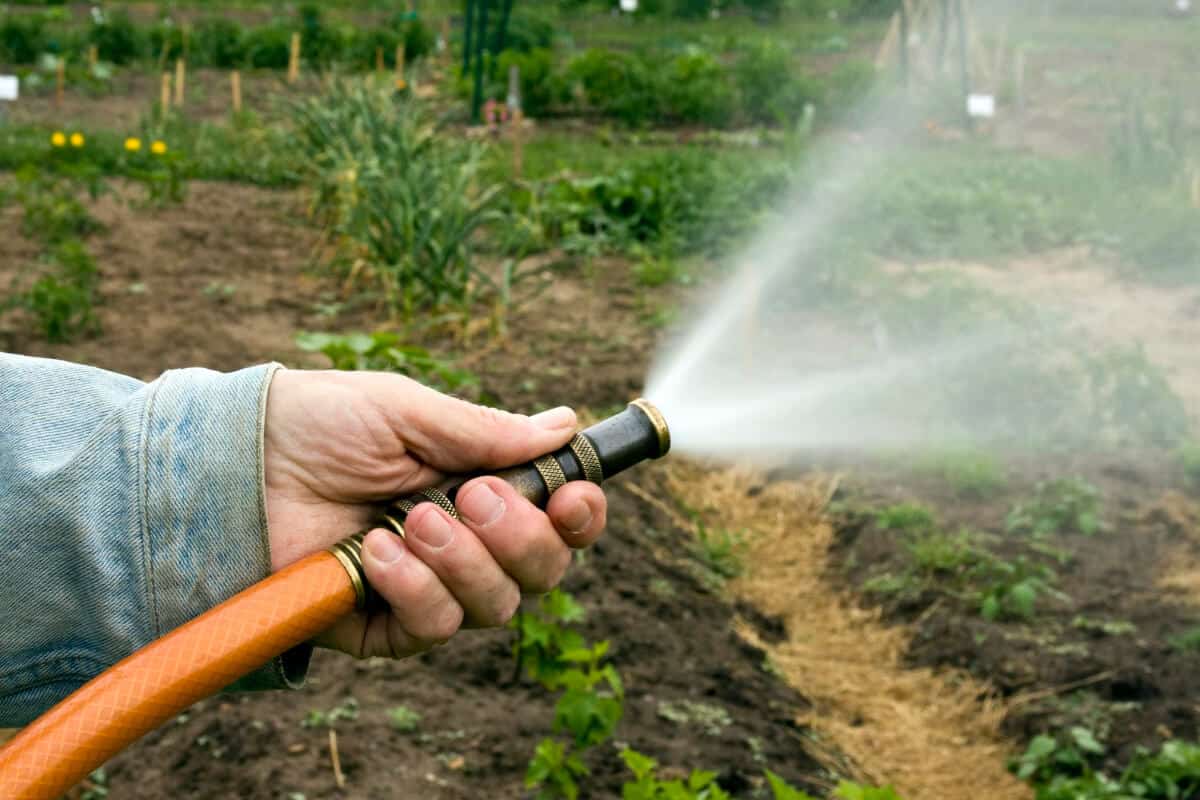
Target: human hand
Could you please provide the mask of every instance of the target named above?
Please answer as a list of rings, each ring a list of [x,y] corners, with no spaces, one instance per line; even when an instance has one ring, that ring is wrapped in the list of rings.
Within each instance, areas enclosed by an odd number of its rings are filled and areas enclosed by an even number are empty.
[[[272,570],[278,570],[367,526],[377,503],[433,485],[446,474],[506,467],[538,457],[567,443],[577,427],[574,411],[562,407],[528,417],[469,404],[394,374],[279,370],[273,378],[268,397],[265,433],[265,483]],[[599,487],[586,482],[571,482],[555,492],[544,513],[497,477],[479,477],[464,484],[457,494],[458,522],[432,503],[422,503],[406,518],[406,541],[383,529],[372,530],[364,541],[363,562],[368,582],[391,607],[383,612],[356,612],[338,621],[314,642],[359,656],[409,656],[450,638],[459,628],[504,625],[516,611],[522,592],[545,592],[557,584],[571,561],[570,548],[585,547],[597,539],[605,525],[606,501]]]

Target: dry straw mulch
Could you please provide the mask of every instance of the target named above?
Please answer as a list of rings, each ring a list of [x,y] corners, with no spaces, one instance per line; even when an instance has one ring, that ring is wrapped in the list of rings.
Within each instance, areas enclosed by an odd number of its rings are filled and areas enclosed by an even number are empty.
[[[891,784],[907,800],[1027,800],[1033,793],[1006,770],[1006,760],[1017,747],[998,733],[1004,709],[983,684],[959,672],[906,668],[902,658],[911,633],[905,627],[883,625],[875,612],[859,608],[826,579],[827,557],[833,531],[823,515],[834,485],[833,480],[766,482],[760,474],[740,469],[708,469],[678,460],[665,471],[670,494],[703,515],[710,526],[748,532],[747,574],[730,585],[730,590],[765,612],[783,618],[788,636],[776,645],[756,640],[788,682],[814,704],[797,722],[810,727],[830,745],[830,769],[876,785]],[[757,639],[747,624],[742,632],[752,640]],[[846,764],[832,753],[839,752],[851,763]]]

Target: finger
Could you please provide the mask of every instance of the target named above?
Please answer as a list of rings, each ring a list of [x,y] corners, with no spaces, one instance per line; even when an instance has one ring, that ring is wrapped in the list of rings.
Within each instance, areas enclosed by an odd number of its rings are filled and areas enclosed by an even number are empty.
[[[600,487],[586,481],[577,481],[566,484],[556,491],[547,505],[546,514],[568,547],[577,548],[590,546],[599,538],[606,524],[607,500]]]
[[[406,544],[417,557],[428,565],[463,608],[467,625],[473,627],[491,627],[505,624],[513,616],[520,602],[520,591],[515,581],[506,574],[474,532],[462,522],[451,518],[445,511],[431,503],[422,503],[410,512],[405,523]]]
[[[378,529],[369,533],[364,541],[363,564],[367,579],[373,588],[391,608],[390,620],[386,615],[377,615],[376,619],[383,619],[387,624],[372,623],[366,629],[362,648],[364,653],[400,656],[419,651],[449,639],[459,628],[464,617],[463,609],[435,572],[419,558],[415,557],[404,541],[389,531]]]
[[[373,401],[385,414],[411,451],[426,463],[439,470],[453,472],[509,466],[533,459],[564,445],[574,433],[577,422],[575,412],[565,407],[550,409],[532,417],[477,405],[443,394],[410,380],[388,375],[396,380],[373,383]]]
[[[571,560],[570,551],[547,515],[523,497],[510,485],[497,477],[481,477],[468,482],[458,491],[456,503],[464,522],[477,536],[503,570],[517,582],[522,591],[536,593],[548,591],[560,582]]]

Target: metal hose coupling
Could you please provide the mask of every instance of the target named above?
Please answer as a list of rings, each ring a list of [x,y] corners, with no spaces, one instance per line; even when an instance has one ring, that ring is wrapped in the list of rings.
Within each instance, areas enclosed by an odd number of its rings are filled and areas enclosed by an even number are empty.
[[[577,433],[566,446],[527,463],[498,471],[494,474],[509,483],[525,498],[540,508],[544,508],[555,491],[568,482],[584,479],[597,484],[647,459],[656,459],[666,455],[670,448],[670,433],[665,419],[659,410],[647,400],[639,398],[630,403],[624,410]],[[438,485],[392,501],[381,511],[373,527],[387,528],[403,538],[405,534],[404,524],[409,513],[420,503],[431,502],[437,504],[453,518],[459,518],[454,503],[459,487],[479,474],[451,476]],[[371,595],[362,564],[362,546],[367,530],[363,530],[335,544],[330,550],[346,570],[354,586],[358,608],[366,608]]]

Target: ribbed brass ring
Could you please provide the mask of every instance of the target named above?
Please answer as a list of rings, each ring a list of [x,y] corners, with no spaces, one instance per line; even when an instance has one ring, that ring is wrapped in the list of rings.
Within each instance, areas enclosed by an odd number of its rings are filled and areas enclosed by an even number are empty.
[[[560,488],[566,483],[566,478],[561,466],[556,458],[550,453],[535,460],[533,464],[546,486],[548,497]]]
[[[393,505],[406,515],[410,513],[415,508],[416,504],[411,498],[405,497],[394,500]]]
[[[356,607],[360,609],[365,608],[367,600],[367,590],[362,562],[362,547],[366,531],[361,531],[340,541],[331,547],[329,551],[345,569],[354,589],[356,600]]]
[[[577,433],[569,444],[569,448],[581,465],[586,479],[598,485],[602,483],[604,477],[602,465],[593,445],[583,434]]]
[[[436,504],[454,519],[458,519],[459,515],[456,508],[445,493],[435,487],[431,487],[418,493],[419,496],[423,497]]]

